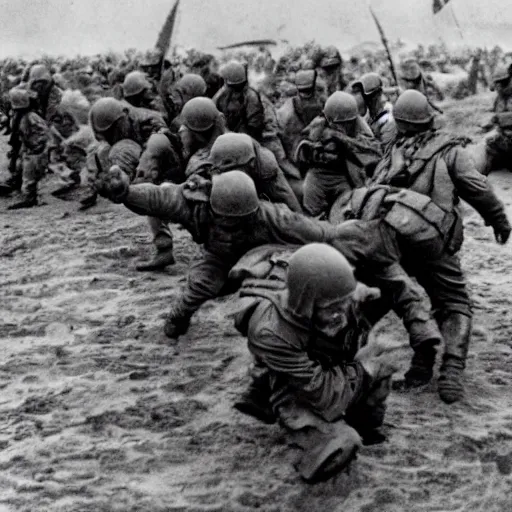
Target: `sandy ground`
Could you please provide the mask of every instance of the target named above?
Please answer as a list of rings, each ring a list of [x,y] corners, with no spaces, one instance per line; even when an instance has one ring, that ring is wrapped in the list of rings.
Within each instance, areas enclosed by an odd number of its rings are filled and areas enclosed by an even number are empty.
[[[475,302],[475,326],[467,372],[467,399],[450,407],[439,401],[434,383],[427,390],[391,395],[386,425],[389,442],[363,450],[349,471],[314,487],[303,484],[291,465],[295,457],[279,427],[261,424],[236,412],[231,404],[246,383],[248,356],[245,343],[225,316],[237,306],[234,298],[208,302],[194,318],[190,331],[173,347],[162,333],[163,317],[196,251],[187,233],[175,228],[177,266],[159,274],[138,274],[133,268],[138,259],[152,253],[146,220],[103,200],[89,212],[76,212],[77,204],[44,197],[48,204],[28,211],[6,212],[7,199],[0,202],[0,350],[0,511],[103,512],[223,511],[310,512],[424,512],[428,511],[501,512],[512,511],[512,329],[510,322],[512,279],[512,245],[499,247],[481,219],[469,209],[465,221],[467,234],[462,256]],[[449,107],[451,124],[475,119],[486,102],[471,100]],[[512,175],[498,172],[491,180],[512,214]],[[404,330],[392,315],[377,326],[381,336],[405,341]],[[402,371],[406,371],[410,350],[399,353]]]

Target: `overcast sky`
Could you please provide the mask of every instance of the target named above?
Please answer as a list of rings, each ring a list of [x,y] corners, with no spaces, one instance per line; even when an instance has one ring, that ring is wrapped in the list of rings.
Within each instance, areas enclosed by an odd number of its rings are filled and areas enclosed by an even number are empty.
[[[111,49],[118,50],[134,47],[145,50],[153,46],[160,28],[174,1],[167,0],[0,0],[0,54],[33,56],[43,53],[72,55],[77,53],[92,54]],[[288,39],[293,44],[315,39],[322,43],[335,44],[342,50],[358,43],[379,38],[369,14],[366,1],[348,0],[182,0],[174,42],[181,46],[211,51],[218,46],[252,38]],[[432,0],[373,0],[372,4],[391,40],[400,37],[410,42],[429,42],[443,40],[453,44],[462,43],[449,6],[434,17],[431,12]],[[499,43],[512,48],[512,10],[510,0],[451,0],[451,4],[463,30],[466,43],[490,46]]]

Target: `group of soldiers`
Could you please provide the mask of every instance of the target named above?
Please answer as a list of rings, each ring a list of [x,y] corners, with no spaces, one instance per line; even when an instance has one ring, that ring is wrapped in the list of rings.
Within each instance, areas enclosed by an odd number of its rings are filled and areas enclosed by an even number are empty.
[[[344,467],[361,445],[384,441],[382,426],[393,373],[397,371],[392,351],[371,339],[372,328],[390,309],[396,312],[407,329],[413,354],[408,372],[393,385],[402,389],[418,388],[432,381],[439,346],[443,346],[438,385],[439,397],[448,404],[463,399],[463,377],[471,336],[472,308],[458,254],[464,238],[460,198],[473,207],[493,230],[497,242],[505,245],[512,231],[503,206],[484,175],[507,162],[512,150],[511,68],[497,69],[494,80],[497,95],[494,131],[475,158],[467,149],[468,139],[443,132],[440,111],[432,99],[432,85],[414,59],[404,62],[401,68],[402,88],[390,92],[378,73],[368,73],[344,84],[339,51],[332,49],[317,66],[307,66],[293,75],[294,92],[276,107],[269,98],[249,85],[247,66],[232,60],[218,72],[209,61],[206,76],[189,72],[178,78],[172,72],[155,74],[161,62],[127,73],[118,93],[98,99],[91,107],[88,126],[93,136],[86,144],[72,144],[81,128],[59,107],[60,90],[43,64],[31,67],[27,81],[11,89],[12,120],[10,172],[0,189],[4,195],[22,193],[10,209],[33,207],[38,203],[38,184],[52,157],[48,150],[55,151],[71,171],[56,195],[63,196],[80,185],[80,173],[85,166],[88,179],[80,208],[92,208],[100,195],[148,218],[155,248],[155,258],[136,267],[146,271],[160,270],[175,263],[171,223],[183,226],[203,249],[201,257],[190,266],[185,287],[175,296],[163,330],[171,339],[186,335],[192,317],[205,301],[236,290],[248,302],[235,316],[235,327],[246,337],[253,360],[250,385],[235,405],[238,410],[268,423],[279,420],[303,452],[296,468],[307,482],[325,478]]]

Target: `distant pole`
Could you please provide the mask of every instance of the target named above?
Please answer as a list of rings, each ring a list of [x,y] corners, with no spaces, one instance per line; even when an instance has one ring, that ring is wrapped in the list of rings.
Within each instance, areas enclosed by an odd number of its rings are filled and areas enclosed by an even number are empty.
[[[450,2],[450,11],[451,13],[455,24],[458,29],[460,36],[462,41],[465,42],[465,38],[458,20],[453,7],[453,2],[454,1]]]

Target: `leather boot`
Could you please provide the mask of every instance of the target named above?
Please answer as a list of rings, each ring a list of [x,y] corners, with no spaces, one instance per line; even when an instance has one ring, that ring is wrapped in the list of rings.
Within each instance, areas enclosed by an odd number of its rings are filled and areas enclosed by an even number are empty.
[[[0,183],[0,196],[7,196],[16,191],[21,190],[22,180],[21,176],[13,176],[11,175],[8,179]]]
[[[175,259],[173,253],[173,249],[172,247],[157,252],[153,259],[147,262],[141,263],[136,266],[136,270],[141,271],[148,271],[163,270],[167,266],[175,264]]]
[[[463,375],[470,341],[472,321],[471,317],[457,313],[451,313],[446,317],[441,326],[441,330],[445,341],[445,350],[438,383],[438,391],[441,399],[445,402],[449,404],[453,403],[462,399],[464,394]]]
[[[37,206],[38,202],[37,201],[37,197],[38,196],[30,194],[32,195],[24,195],[21,200],[13,204],[8,207],[8,210],[15,210],[29,208],[36,206]]]
[[[167,337],[175,339],[187,332],[190,324],[190,317],[177,317],[169,316],[166,320],[164,327],[164,331]]]
[[[425,343],[420,346],[415,348],[410,367],[408,371],[406,372],[404,382],[404,388],[409,389],[419,387],[428,383],[433,378],[433,370],[436,358],[436,350],[435,346],[439,343],[437,341],[434,343]]]
[[[82,198],[80,200],[80,205],[79,209],[80,211],[84,211],[94,206],[97,202],[97,198],[98,196],[96,192],[90,192],[90,193],[86,195]]]
[[[244,414],[252,416],[261,421],[267,424],[272,424],[276,422],[276,417],[271,407],[270,402],[271,391],[270,382],[270,376],[268,372],[263,372],[260,376],[254,377],[248,390],[235,402],[234,407]]]

